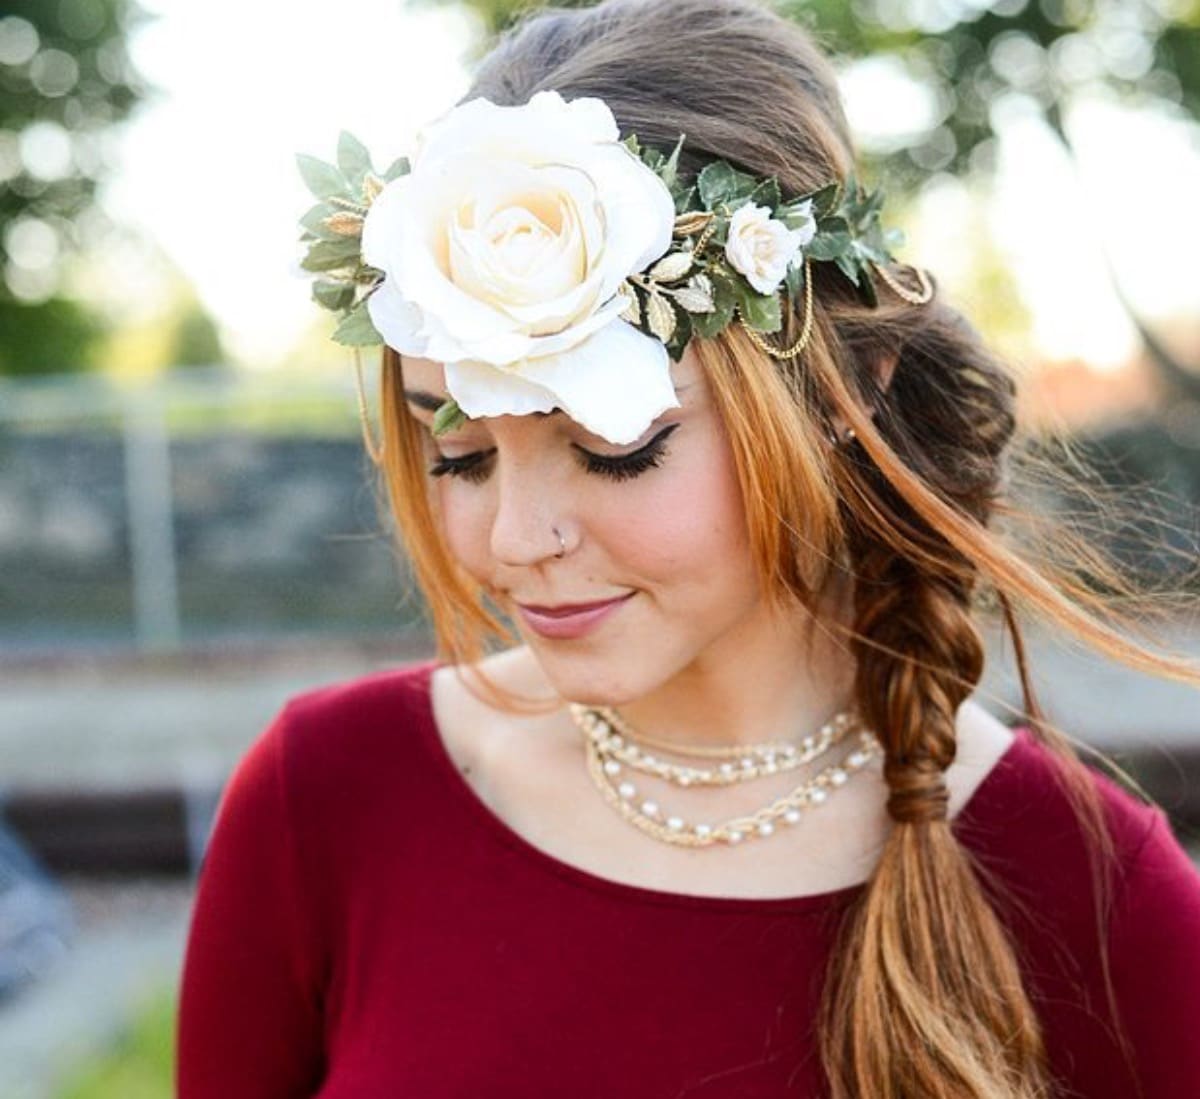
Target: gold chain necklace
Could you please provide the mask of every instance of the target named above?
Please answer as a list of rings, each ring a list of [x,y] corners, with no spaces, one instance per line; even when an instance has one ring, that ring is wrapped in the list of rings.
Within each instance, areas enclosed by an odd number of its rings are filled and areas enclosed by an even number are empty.
[[[813,737],[807,737],[793,753],[775,752],[776,745],[742,746],[740,764],[726,763],[714,769],[683,767],[650,757],[631,741],[632,728],[619,718],[619,733],[610,720],[614,712],[572,704],[570,714],[585,735],[588,773],[607,803],[627,821],[655,839],[676,845],[699,847],[723,843],[733,846],[748,838],[765,838],[774,835],[780,822],[788,826],[800,822],[803,810],[821,806],[832,792],[842,786],[876,754],[879,744],[871,732],[859,729],[856,746],[839,761],[757,810],[716,824],[690,823],[680,816],[666,813],[653,799],[640,799],[636,785],[623,775],[625,766],[652,774],[678,786],[721,785],[789,770],[813,759],[846,736],[855,722],[849,715],[840,714]],[[687,755],[687,748],[671,745],[671,751]],[[706,775],[709,781],[703,783],[697,776]]]

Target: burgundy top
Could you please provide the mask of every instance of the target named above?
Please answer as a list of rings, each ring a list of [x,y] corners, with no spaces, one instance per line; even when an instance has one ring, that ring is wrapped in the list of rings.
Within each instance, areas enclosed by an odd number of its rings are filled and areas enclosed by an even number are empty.
[[[178,1036],[178,1099],[477,1099],[772,1099],[826,1095],[811,1027],[838,917],[863,886],[795,898],[755,899],[682,895],[607,880],[559,861],[522,839],[482,802],[448,756],[432,719],[428,663],[318,690],[292,700],[241,760],[223,796],[199,883],[183,975]],[[1138,1095],[1107,1026],[1088,868],[1079,828],[1051,773],[1052,757],[1024,728],[954,822],[956,834],[1019,900],[1000,908],[1042,1020],[1055,1073],[1083,1099],[1126,1099]],[[1110,942],[1113,977],[1146,1099],[1200,1096],[1200,879],[1159,810],[1145,806],[1096,774],[1119,854]]]

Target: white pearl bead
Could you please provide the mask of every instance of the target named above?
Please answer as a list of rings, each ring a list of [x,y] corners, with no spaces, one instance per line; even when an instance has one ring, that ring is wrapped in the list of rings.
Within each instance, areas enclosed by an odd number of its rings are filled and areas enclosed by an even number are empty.
[[[607,774],[611,776],[617,775],[621,770],[621,764],[617,761],[613,760],[609,760],[604,762],[604,769]]]
[[[839,768],[830,772],[830,781],[836,786],[842,786],[848,779],[847,773]]]
[[[809,800],[814,804],[821,804],[827,800],[827,792],[821,788],[815,788],[809,792]]]
[[[744,838],[743,833],[735,829],[728,832],[727,837],[727,842],[731,844],[736,844],[741,842]]]
[[[635,796],[636,791],[634,785],[628,782],[623,782],[618,787],[618,792],[622,798],[631,799]]]
[[[792,808],[784,812],[784,820],[789,824],[794,824],[800,821],[802,815],[799,810]]]
[[[647,816],[653,817],[657,815],[659,811],[658,804],[651,800],[647,800],[642,803],[640,808],[642,813]]]
[[[711,826],[704,824],[698,824],[694,826],[694,831],[697,837],[702,838],[706,838],[710,836],[712,832]]]
[[[769,822],[762,822],[757,826],[757,831],[760,836],[770,836],[775,830],[773,825]]]
[[[768,774],[773,774],[777,772],[777,766],[774,760],[770,759],[764,765],[764,771]]]
[[[856,751],[847,758],[848,765],[855,768],[859,768],[865,764],[867,758],[862,752]]]
[[[754,768],[755,764],[753,759],[747,757],[740,760],[740,764],[743,770],[750,770]]]
[[[666,824],[667,828],[675,832],[681,831],[685,825],[681,818],[673,816],[667,819]]]
[[[735,771],[731,763],[724,763],[720,765],[720,772],[724,775],[731,775]]]

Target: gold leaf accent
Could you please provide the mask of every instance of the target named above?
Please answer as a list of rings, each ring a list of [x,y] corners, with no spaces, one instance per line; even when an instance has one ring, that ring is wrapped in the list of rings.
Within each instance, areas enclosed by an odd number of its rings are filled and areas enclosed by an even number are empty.
[[[678,237],[691,236],[703,230],[715,216],[714,212],[706,211],[693,211],[677,215],[674,224],[673,234]]]
[[[364,176],[362,188],[363,198],[364,202],[369,206],[385,187],[385,182],[373,173],[368,171]]]
[[[693,258],[690,253],[682,252],[675,252],[667,255],[658,261],[648,272],[650,278],[662,282],[674,282],[684,277],[691,269],[693,265]]]
[[[626,300],[626,304],[619,316],[630,323],[639,326],[641,322],[641,307],[637,295],[628,283],[622,283],[618,290],[619,295]]]
[[[363,224],[363,217],[355,213],[343,212],[338,212],[324,219],[323,225],[340,236],[355,237],[361,235]]]
[[[685,286],[678,289],[673,292],[676,302],[683,308],[691,313],[710,313],[715,311],[715,302],[711,280],[705,274],[698,274],[690,280]]]
[[[670,304],[658,293],[652,293],[647,297],[646,306],[647,322],[652,334],[664,343],[668,343],[674,334],[677,322],[674,310]]]

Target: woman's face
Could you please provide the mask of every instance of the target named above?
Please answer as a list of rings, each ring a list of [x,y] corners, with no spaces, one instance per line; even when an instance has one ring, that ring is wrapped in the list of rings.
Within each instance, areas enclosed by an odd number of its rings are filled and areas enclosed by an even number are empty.
[[[680,677],[703,671],[707,661],[737,661],[745,642],[765,620],[732,455],[701,365],[691,348],[671,370],[681,407],[664,412],[632,445],[617,447],[590,433],[560,412],[479,419],[435,439],[430,432],[433,410],[445,397],[442,368],[435,362],[405,357],[402,373],[410,411],[427,429],[421,433],[448,549],[474,579],[512,602],[515,622],[559,695],[582,702],[619,704],[643,696]]]

